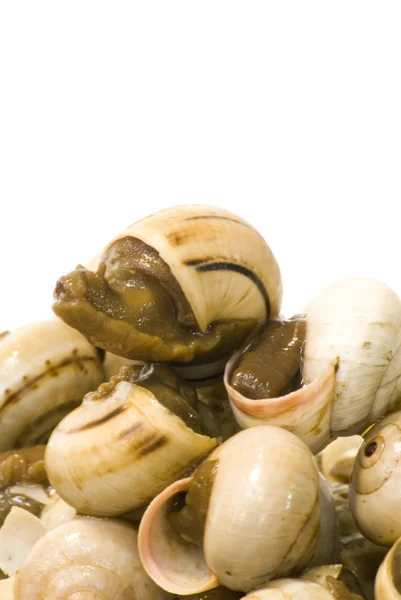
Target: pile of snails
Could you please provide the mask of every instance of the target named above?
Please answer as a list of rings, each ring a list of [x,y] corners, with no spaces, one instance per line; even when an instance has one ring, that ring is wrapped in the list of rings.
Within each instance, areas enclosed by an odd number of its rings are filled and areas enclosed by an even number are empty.
[[[138,221],[115,238],[86,266],[79,265],[55,285],[52,320],[27,325],[0,336],[0,600],[235,600],[374,600],[401,599],[401,299],[382,282],[361,277],[334,283],[289,318],[281,314],[282,285],[278,263],[263,237],[243,219],[219,208],[191,205],[171,208]]]

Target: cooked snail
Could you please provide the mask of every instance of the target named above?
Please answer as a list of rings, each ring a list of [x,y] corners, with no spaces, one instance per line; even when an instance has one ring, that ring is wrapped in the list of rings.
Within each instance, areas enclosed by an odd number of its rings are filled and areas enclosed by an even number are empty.
[[[401,490],[401,412],[397,412],[385,418],[369,430],[361,447],[354,465],[350,489],[350,506],[357,525],[365,537],[377,544],[390,547],[401,535],[401,520],[400,516]]]
[[[0,450],[4,450],[46,443],[51,431],[64,416],[81,402],[86,393],[96,388],[103,379],[103,375],[99,355],[95,348],[89,344],[81,334],[57,319],[26,325],[0,339]]]
[[[334,570],[330,567],[326,568],[332,570],[334,574],[327,574],[324,579],[324,583],[319,583],[305,579],[278,579],[251,592],[242,599],[245,600],[364,600],[360,594],[352,592],[346,584],[339,577],[339,573],[342,569],[341,565],[337,565],[338,569]]]
[[[401,596],[401,539],[398,539],[393,545],[380,566],[376,577],[375,588],[375,600],[400,600]]]
[[[331,562],[336,551],[336,527],[333,508],[326,496],[326,490],[319,492],[319,476],[313,455],[301,440],[283,429],[265,426],[243,431],[235,435],[214,451],[192,476],[174,483],[153,500],[146,511],[139,528],[139,551],[145,569],[158,585],[170,593],[184,594],[199,593],[221,584],[230,589],[241,591],[248,591],[274,577],[285,576],[302,568],[314,559],[318,564],[317,549],[325,551],[323,562]],[[320,528],[319,521],[326,524]]]
[[[46,449],[46,465],[49,481],[63,499],[81,513],[97,516],[116,516],[144,507],[160,492],[177,478],[181,477],[216,446],[217,440],[203,434],[202,420],[196,410],[197,398],[195,391],[163,364],[141,366],[123,367],[119,375],[100,386],[98,391],[88,394],[80,407],[65,417],[52,434]]]
[[[337,439],[330,443],[317,457],[319,467],[329,484],[349,484],[351,477],[354,464],[359,448],[363,442],[363,438],[358,435],[343,437]]]
[[[361,433],[381,416],[395,409],[399,404],[401,380],[401,299],[383,283],[370,279],[351,279],[334,283],[314,298],[306,309],[304,318],[297,317],[289,321],[270,321],[264,330],[226,364],[225,381],[237,422],[244,428],[262,424],[269,424],[284,427],[299,436],[316,453],[323,449],[334,437]],[[304,384],[299,387],[299,376]]]
[[[46,533],[36,543],[16,575],[14,595],[15,600],[106,600],[163,600],[168,598],[167,594],[157,587],[145,573],[139,559],[137,547],[137,533],[133,526],[123,521],[111,519],[103,520],[88,517],[73,520]]]
[[[56,286],[54,310],[65,322],[82,332],[91,343],[113,353],[127,358],[147,361],[185,363],[192,361],[203,364],[224,361],[238,348],[253,329],[279,313],[281,300],[281,278],[277,263],[270,249],[258,232],[241,218],[221,209],[198,205],[190,205],[171,208],[149,216],[133,224],[108,244],[91,271],[81,266],[59,280]]]

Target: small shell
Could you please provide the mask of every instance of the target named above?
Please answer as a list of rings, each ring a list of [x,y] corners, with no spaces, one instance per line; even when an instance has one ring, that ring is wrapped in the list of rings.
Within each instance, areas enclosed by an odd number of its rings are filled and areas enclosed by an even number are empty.
[[[171,502],[178,492],[188,490],[192,478],[176,482],[160,494],[149,506],[141,522],[139,533],[139,550],[144,567],[156,583],[171,593],[186,594],[195,593],[215,587],[219,583],[232,590],[249,590],[275,576],[287,575],[309,563],[317,550],[321,508],[319,498],[319,481],[317,469],[311,453],[300,439],[282,429],[266,426],[243,431],[232,437],[212,453],[208,460],[217,461],[217,472],[214,479],[207,511],[203,549],[183,541],[170,522]],[[331,531],[330,540],[336,533]]]
[[[351,478],[352,471],[357,454],[360,447],[363,442],[363,438],[358,435],[335,439],[317,457],[318,463],[321,471],[327,480],[329,484],[344,483],[349,483]]]
[[[328,583],[324,586],[314,582],[301,579],[278,579],[248,594],[242,600],[334,600],[338,599],[345,600],[363,600],[362,596],[353,593],[349,591],[345,584],[331,576],[327,576]]]
[[[216,439],[195,432],[179,417],[162,405],[164,392],[160,384],[153,394],[147,387],[144,378],[161,369],[163,375],[170,376],[172,385],[176,385],[176,396],[184,402],[186,391],[186,383],[172,375],[165,366],[148,366],[136,371],[124,368],[121,375],[102,385],[98,392],[88,395],[81,406],[66,417],[53,432],[46,449],[46,466],[50,483],[67,503],[82,513],[97,516],[117,516],[145,507],[159,492],[194,466],[218,444]],[[170,392],[174,388],[166,386]]]
[[[280,397],[251,400],[240,394],[231,386],[231,377],[241,355],[234,356],[226,366],[225,381],[236,418],[243,428],[265,423],[283,427],[300,436],[315,453],[321,450],[335,437],[361,433],[382,415],[392,411],[398,406],[401,392],[401,299],[383,283],[370,279],[350,279],[333,284],[315,297],[306,309],[306,337],[302,358],[302,372],[304,385],[296,391]]]
[[[0,340],[0,450],[6,450],[16,447],[31,446],[46,442],[52,430],[65,415],[80,403],[87,392],[95,389],[104,378],[98,353],[95,348],[88,343],[83,336],[57,319],[26,325]]]
[[[394,543],[394,544],[383,561],[377,573],[375,585],[375,600],[401,600],[401,538]]]
[[[252,329],[280,311],[282,289],[279,268],[271,250],[258,232],[241,218],[222,209],[196,205],[174,207],[149,216],[131,225],[107,245],[98,262],[91,265],[95,273],[81,266],[58,281],[55,291],[54,311],[69,324],[79,330],[94,344],[108,351],[131,359],[161,362],[186,363],[195,360],[196,365],[227,358],[246,338]]]
[[[52,600],[56,598],[64,599],[117,600],[167,600],[168,595],[154,585],[143,570],[138,555],[136,530],[128,523],[114,519],[102,520],[91,518],[78,518],[46,533],[35,545],[16,576],[15,587],[15,600]]]
[[[363,535],[374,543],[385,546],[391,546],[401,535],[401,521],[399,516],[401,481],[401,412],[397,412],[380,421],[376,426],[370,429],[359,451],[354,466],[350,489],[350,506],[355,520]]]

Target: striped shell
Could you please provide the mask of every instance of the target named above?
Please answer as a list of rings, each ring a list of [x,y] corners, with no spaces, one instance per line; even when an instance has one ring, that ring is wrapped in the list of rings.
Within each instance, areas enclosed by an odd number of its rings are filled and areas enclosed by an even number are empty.
[[[25,446],[31,446],[46,442],[51,431],[66,414],[80,404],[85,394],[97,387],[104,377],[98,353],[81,334],[57,319],[26,325],[0,339],[0,451]]]
[[[88,394],[81,406],[67,416],[54,431],[48,443],[45,456],[47,473],[51,484],[65,501],[82,513],[97,516],[117,516],[145,507],[155,496],[176,479],[182,476],[216,446],[218,440],[197,433],[185,424],[183,420],[162,405],[151,391],[139,385],[114,378],[107,384],[103,384],[98,393]]]
[[[170,208],[149,216],[133,224],[112,240],[90,265],[92,270],[98,269],[98,280],[107,288],[104,265],[108,263],[107,252],[117,241],[131,238],[141,241],[166,264],[175,283],[175,294],[183,294],[183,301],[192,315],[183,330],[183,339],[178,341],[169,339],[156,331],[136,331],[136,335],[142,335],[143,342],[136,350],[132,344],[125,345],[120,341],[127,329],[123,317],[107,319],[99,308],[89,307],[90,301],[82,290],[94,274],[82,268],[60,279],[56,289],[54,310],[67,322],[81,331],[93,342],[107,350],[131,359],[170,362],[212,362],[229,354],[238,347],[252,329],[280,311],[282,290],[280,271],[272,252],[260,234],[249,224],[237,216],[222,209],[199,205],[189,205]],[[149,263],[131,269],[129,288],[135,287],[135,272],[143,271],[148,278]],[[232,322],[232,329],[216,334],[216,328]],[[210,345],[213,335],[217,335],[216,347]],[[230,337],[234,340],[234,346],[230,345]],[[164,292],[167,285],[164,281]]]

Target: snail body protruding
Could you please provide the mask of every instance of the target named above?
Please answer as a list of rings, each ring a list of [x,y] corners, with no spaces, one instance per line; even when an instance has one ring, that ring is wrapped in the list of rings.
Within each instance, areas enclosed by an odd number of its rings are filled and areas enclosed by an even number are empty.
[[[5,336],[0,339],[0,451],[9,449],[46,443],[51,431],[66,414],[80,404],[85,394],[98,386],[103,379],[103,374],[99,353],[82,335],[58,319],[54,319],[25,326]]]
[[[160,494],[149,506],[141,522],[139,533],[139,550],[144,567],[156,583],[171,593],[184,594],[197,593],[221,585],[233,590],[248,591],[272,578],[287,575],[318,559],[316,553],[318,548],[324,548],[326,553],[335,551],[335,520],[330,521],[334,509],[321,500],[319,476],[313,455],[301,440],[283,429],[266,426],[240,432],[216,449],[191,477],[174,483]],[[323,531],[332,543],[319,544],[320,522],[327,507],[330,514],[327,520],[332,531]],[[326,554],[323,560],[328,563],[332,557]]]
[[[359,451],[354,465],[350,488],[350,506],[355,520],[363,535],[376,544],[384,546],[391,546],[401,535],[401,520],[400,516],[401,496],[401,412],[396,412],[379,421],[366,435],[364,442]]]
[[[45,458],[49,481],[63,499],[81,513],[97,516],[115,516],[146,507],[149,502],[168,485],[186,473],[217,445],[217,439],[203,434],[202,420],[196,409],[197,397],[195,391],[166,366],[160,365],[123,367],[119,375],[100,386],[98,391],[87,395],[80,407],[68,415],[54,431],[47,446]]]
[[[126,522],[115,519],[101,520],[87,517],[75,519],[48,532],[36,542],[16,576],[14,594],[15,600],[74,600],[166,600],[169,596],[156,586],[146,574],[141,566],[137,549],[137,534],[135,528]]]
[[[210,363],[228,358],[254,328],[279,313],[281,301],[281,278],[277,263],[269,247],[257,231],[242,219],[222,209],[198,205],[189,205],[171,208],[149,216],[133,224],[108,244],[93,265],[94,272],[80,266],[74,271],[59,280],[56,287],[54,310],[63,320],[83,333],[93,344],[118,355],[137,360],[180,363]]]
[[[316,296],[308,305],[303,316],[282,323],[273,336],[270,332],[275,325],[269,322],[264,333],[230,360],[226,367],[225,381],[236,419],[243,428],[265,423],[284,427],[301,437],[316,454],[335,437],[361,433],[381,416],[395,409],[399,404],[401,381],[401,299],[383,283],[370,279],[357,278],[334,283]],[[263,381],[267,374],[276,372],[277,387],[271,385],[271,381]],[[251,360],[245,363],[249,354]]]

